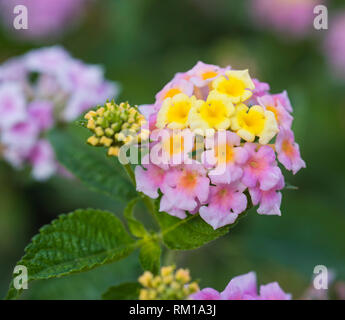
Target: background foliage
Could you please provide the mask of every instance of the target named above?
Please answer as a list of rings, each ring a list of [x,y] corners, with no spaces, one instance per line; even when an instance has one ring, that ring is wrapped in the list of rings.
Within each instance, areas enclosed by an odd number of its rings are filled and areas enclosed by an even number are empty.
[[[297,41],[256,27],[246,11],[246,1],[214,0],[210,1],[180,0],[103,0],[94,2],[87,12],[82,23],[58,41],[37,44],[19,42],[1,30],[0,37],[0,62],[33,48],[58,43],[86,62],[104,64],[107,78],[121,82],[123,89],[120,99],[135,104],[152,103],[155,94],[176,72],[189,69],[199,60],[224,66],[229,64],[236,68],[250,68],[252,74],[270,83],[274,93],[287,89],[294,107],[294,130],[307,166],[295,177],[289,174],[285,179],[300,189],[296,191],[284,190],[281,217],[258,216],[253,209],[225,236],[197,250],[176,254],[177,264],[190,269],[194,278],[201,278],[200,287],[211,286],[220,290],[233,276],[253,270],[257,272],[260,283],[278,281],[285,290],[298,298],[310,282],[314,265],[322,264],[334,270],[340,279],[345,279],[345,212],[344,208],[345,180],[345,83],[335,79],[329,70],[322,51],[324,31],[314,31],[309,38]],[[122,182],[104,182],[104,194],[89,191],[84,184],[57,177],[45,183],[31,181],[27,172],[16,172],[1,161],[0,173],[0,296],[5,294],[14,265],[23,254],[23,248],[42,225],[48,223],[60,213],[72,212],[77,208],[98,208],[114,212],[122,220],[123,201],[109,197],[107,191],[116,189]],[[109,286],[136,279],[141,272],[138,260],[131,256],[117,264],[107,265],[84,274],[72,275],[65,278],[34,282],[22,298],[98,298]],[[341,7],[343,1],[331,1],[330,11]],[[145,209],[139,203],[135,208],[137,218]],[[53,139],[58,144],[61,138],[57,132]]]

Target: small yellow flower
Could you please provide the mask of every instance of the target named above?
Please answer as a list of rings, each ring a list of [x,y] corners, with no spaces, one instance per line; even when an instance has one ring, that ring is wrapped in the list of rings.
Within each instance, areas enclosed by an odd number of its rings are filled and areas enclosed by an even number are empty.
[[[172,274],[175,268],[174,266],[165,266],[161,268],[161,275],[164,277]]]
[[[145,289],[141,289],[140,292],[139,296],[139,300],[150,300],[150,297],[149,299],[150,295],[149,290]]]
[[[228,96],[233,103],[237,103],[245,101],[252,96],[252,91],[255,87],[255,86],[248,72],[248,70],[244,70],[240,71],[230,70],[225,73],[225,75],[218,78],[212,82],[212,87],[217,91]]]
[[[143,275],[140,276],[138,280],[140,284],[141,284],[145,287],[149,287],[151,286],[151,282],[153,279],[153,274],[151,272],[147,271],[145,271]]]
[[[200,290],[199,285],[195,282],[193,282],[189,284],[188,287],[190,293],[194,293]]]
[[[241,138],[249,142],[253,142],[256,136],[259,137],[259,144],[267,144],[279,131],[277,122],[274,114],[270,111],[264,109],[260,106],[256,105],[249,108],[245,104],[241,104],[237,106],[235,115],[233,116],[232,121],[231,129],[235,131]]]
[[[166,126],[172,129],[182,129],[188,127],[188,119],[189,113],[193,103],[197,100],[194,96],[190,97],[182,93],[172,96],[164,100],[161,108],[158,113],[156,126],[159,128],[163,128]]]
[[[189,270],[187,269],[181,269],[183,268],[176,270],[176,280],[181,281],[183,284],[187,283],[191,280]]]
[[[198,100],[194,102],[191,110],[189,116],[189,120],[190,126],[192,130],[203,130],[212,128],[215,129],[229,129],[231,121],[230,118],[234,112],[235,108],[229,96],[220,93],[216,91],[211,91],[207,98],[206,102],[202,100]]]
[[[90,145],[95,146],[99,144],[99,138],[95,137],[96,136],[92,136],[88,138],[87,141]]]

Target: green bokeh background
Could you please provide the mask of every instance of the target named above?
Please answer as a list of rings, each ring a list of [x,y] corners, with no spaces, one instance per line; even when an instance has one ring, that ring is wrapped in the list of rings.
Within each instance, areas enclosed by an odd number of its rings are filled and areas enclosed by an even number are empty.
[[[201,287],[211,286],[221,291],[232,277],[252,270],[256,271],[260,283],[278,281],[284,290],[293,294],[294,298],[300,297],[311,281],[314,266],[321,264],[333,270],[339,279],[345,279],[345,83],[334,78],[323,54],[323,44],[327,31],[314,31],[307,39],[295,40],[255,26],[246,9],[248,1],[222,0],[98,0],[90,5],[81,23],[57,41],[36,44],[18,41],[4,31],[0,31],[0,63],[11,57],[22,54],[30,49],[57,43],[62,45],[76,57],[88,63],[103,64],[108,79],[119,81],[123,89],[119,100],[127,100],[133,104],[152,103],[155,95],[176,72],[188,70],[199,60],[223,66],[230,64],[233,68],[249,68],[252,75],[270,84],[273,93],[288,90],[294,109],[294,131],[307,167],[294,176],[285,172],[286,179],[290,184],[298,186],[299,190],[287,190],[283,192],[282,217],[260,216],[253,210],[225,237],[213,242],[198,250],[176,254],[177,264],[191,269],[193,277],[200,280]],[[28,171],[16,172],[8,164],[0,162],[0,297],[5,294],[15,262],[21,257],[25,246],[42,225],[48,223],[60,213],[68,212],[80,207],[96,207],[112,210],[120,217],[124,206],[104,196],[87,190],[81,183],[57,177],[43,183],[37,183],[30,178]],[[132,256],[126,260],[85,273],[55,280],[33,283],[23,297],[34,299],[96,299],[108,287],[125,280],[135,280],[141,272],[136,257]],[[342,1],[333,1],[329,6],[330,16],[345,7]]]

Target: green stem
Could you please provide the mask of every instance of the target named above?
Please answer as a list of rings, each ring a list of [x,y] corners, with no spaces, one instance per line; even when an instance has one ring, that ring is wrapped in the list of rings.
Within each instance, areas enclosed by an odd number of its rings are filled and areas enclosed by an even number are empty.
[[[124,165],[123,165],[125,170],[134,186],[136,186],[135,176],[130,164],[126,164]]]
[[[142,193],[141,192],[141,196],[143,201],[151,215],[153,219],[159,227],[159,222],[156,216],[155,211],[155,207],[153,202],[152,199]]]

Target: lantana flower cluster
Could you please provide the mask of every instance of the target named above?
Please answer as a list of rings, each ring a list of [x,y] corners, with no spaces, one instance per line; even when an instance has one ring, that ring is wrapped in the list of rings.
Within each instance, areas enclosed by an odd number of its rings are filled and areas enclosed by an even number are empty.
[[[139,277],[138,281],[144,287],[140,290],[139,299],[142,300],[182,300],[186,299],[191,295],[199,291],[200,290],[197,282],[191,282],[190,274],[188,269],[181,269],[175,270],[175,266],[166,266],[161,268],[159,275],[153,275],[150,271],[146,271]]]
[[[68,122],[74,120],[89,108],[115,96],[118,90],[116,84],[105,80],[102,68],[95,65],[86,65],[82,61],[72,58],[62,47],[51,47],[34,50],[22,56],[10,60],[0,65],[0,141],[2,157],[15,167],[20,168],[26,165],[32,166],[32,174],[35,179],[42,180],[48,178],[59,169],[53,150],[45,136],[46,132],[58,122]]]
[[[142,164],[135,169],[137,189],[151,198],[160,200],[159,210],[183,219],[189,214],[199,213],[202,218],[215,229],[235,222],[239,215],[247,209],[249,202],[258,207],[258,214],[280,215],[281,191],[285,184],[283,175],[278,165],[278,161],[287,169],[295,173],[305,166],[291,128],[293,118],[291,104],[286,92],[271,94],[269,85],[251,77],[248,70],[235,70],[199,62],[191,70],[178,74],[158,93],[154,104],[139,106],[140,110],[149,121],[150,133],[149,153],[142,159]]]

